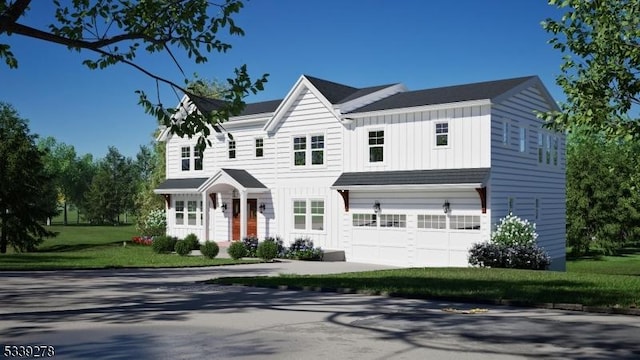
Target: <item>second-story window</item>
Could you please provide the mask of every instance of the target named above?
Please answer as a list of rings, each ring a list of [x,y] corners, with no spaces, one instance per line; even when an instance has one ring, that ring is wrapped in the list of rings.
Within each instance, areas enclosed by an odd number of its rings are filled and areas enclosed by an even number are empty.
[[[374,131],[368,131],[369,156],[369,162],[382,162],[384,159],[384,130],[378,130]]]
[[[449,136],[448,122],[438,122],[440,123],[435,123],[435,126],[436,146],[440,147],[444,147],[448,146],[448,134]]]
[[[544,149],[543,140],[544,136],[542,132],[538,131],[538,143],[537,141],[538,147],[538,163],[543,163],[543,157]]]
[[[503,145],[509,145],[510,143],[510,123],[506,120],[504,120],[503,123],[502,139]]]
[[[264,139],[262,138],[256,138],[255,141],[255,156],[258,157],[263,157],[264,155]]]
[[[203,152],[194,148],[194,170],[203,170]]]
[[[228,155],[229,159],[235,159],[236,157],[236,144],[235,140],[229,140],[228,143]]]
[[[524,127],[520,127],[519,132],[519,148],[520,152],[526,152],[526,128]]]
[[[311,137],[311,165],[322,165],[324,162],[324,135],[315,135]]]
[[[298,137],[294,137],[293,140],[294,164],[296,166],[302,166],[306,165],[306,136],[302,136]]]
[[[186,146],[188,147],[182,147],[181,150],[181,167],[182,171],[189,171],[190,169],[190,163],[191,151],[190,147]]]

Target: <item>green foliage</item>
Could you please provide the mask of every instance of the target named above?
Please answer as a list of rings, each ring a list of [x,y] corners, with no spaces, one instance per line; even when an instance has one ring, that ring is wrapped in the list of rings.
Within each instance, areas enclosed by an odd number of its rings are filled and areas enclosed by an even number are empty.
[[[166,174],[165,168],[166,164],[165,160],[166,146],[165,142],[155,142],[148,150],[150,159],[146,159],[147,155],[140,155],[143,153],[142,148],[138,156],[137,166],[140,170],[143,166],[147,168],[141,177],[142,179],[135,198],[135,204],[137,220],[137,226],[140,232],[143,233],[146,226],[145,221],[151,213],[159,211],[164,212],[165,206],[165,202],[161,195],[155,194],[154,190],[161,182],[165,180]],[[144,174],[150,171],[146,180],[145,179],[147,175]]]
[[[57,193],[53,178],[46,169],[42,159],[44,154],[38,149],[35,143],[36,135],[31,135],[26,120],[20,118],[17,112],[10,105],[0,102],[0,253],[5,254],[9,245],[16,251],[33,251],[44,238],[55,235],[43,227],[40,222],[56,214],[57,210]]]
[[[214,259],[219,253],[219,247],[217,243],[216,242],[206,241],[200,248],[202,255],[210,259]]]
[[[555,48],[566,54],[561,69],[563,73],[556,78],[556,83],[562,87],[568,99],[561,107],[562,112],[551,112],[543,115],[555,128],[573,130],[580,127],[591,135],[603,134],[609,138],[640,141],[640,123],[637,111],[640,104],[640,19],[637,1],[596,1],[574,0],[549,0],[549,4],[568,10],[560,20],[548,19],[542,23],[543,28],[553,36],[550,42]]]
[[[258,245],[256,253],[257,256],[265,261],[271,261],[278,256],[278,245],[275,241],[266,239]]]
[[[147,214],[146,218],[138,220],[136,227],[142,236],[158,236],[166,234],[166,215],[164,210],[152,210]]]
[[[592,249],[598,249],[609,255],[616,250],[640,240],[640,188],[637,181],[640,177],[640,142],[606,141],[603,136],[597,137],[578,131],[569,136],[567,144],[567,244],[576,255],[588,253]]]
[[[245,246],[242,242],[238,241],[233,241],[227,249],[227,253],[232,259],[237,260],[247,256],[247,252]]]
[[[496,244],[508,246],[516,245],[521,246],[530,246],[535,245],[538,235],[535,231],[536,227],[535,223],[530,223],[527,219],[522,219],[510,213],[504,218],[501,221],[497,226],[496,230],[491,235],[491,241]]]
[[[152,248],[155,253],[167,253],[173,251],[176,243],[171,237],[162,235],[155,237],[152,244]]]
[[[185,237],[184,241],[189,244],[191,250],[197,250],[201,247],[200,246],[199,240],[196,234],[190,233]]]
[[[236,68],[234,77],[228,78],[219,101],[209,101],[180,84],[154,73],[138,60],[139,51],[147,54],[167,53],[182,72],[182,68],[177,59],[187,59],[198,64],[207,62],[212,53],[224,53],[232,47],[228,40],[234,36],[243,36],[244,32],[235,22],[235,17],[245,5],[240,0],[227,0],[217,3],[206,0],[158,1],[116,0],[62,2],[54,0],[54,19],[38,18],[35,22],[29,19],[30,11],[42,11],[43,3],[27,1],[0,2],[0,13],[11,15],[0,17],[0,36],[5,33],[48,41],[76,50],[88,50],[97,57],[84,59],[83,64],[90,69],[103,69],[117,64],[130,66],[170,88],[188,95],[200,111],[193,111],[177,121],[171,117],[184,109],[168,109],[155,100],[159,95],[148,97],[144,91],[138,90],[140,104],[163,125],[170,128],[171,132],[179,136],[198,136],[198,148],[203,151],[212,125],[226,121],[230,116],[239,114],[244,108],[244,98],[248,95],[263,90],[268,75],[264,74],[255,81],[251,80],[245,64]],[[19,65],[8,44],[0,44],[0,56],[11,69]],[[40,23],[39,29],[31,28],[30,23]],[[227,34],[218,36],[222,30]],[[184,84],[190,83],[185,77]]]
[[[246,252],[245,258],[246,257],[257,257],[257,248],[259,243],[259,239],[255,236],[249,236],[242,239],[242,244],[243,242]]]
[[[298,260],[315,261],[321,261],[324,255],[323,251],[319,248],[315,248],[312,240],[308,238],[297,238],[289,247],[286,257]]]
[[[174,249],[177,254],[181,256],[185,256],[189,254],[192,250],[193,244],[190,242],[184,240],[180,240],[175,243],[174,248]]]

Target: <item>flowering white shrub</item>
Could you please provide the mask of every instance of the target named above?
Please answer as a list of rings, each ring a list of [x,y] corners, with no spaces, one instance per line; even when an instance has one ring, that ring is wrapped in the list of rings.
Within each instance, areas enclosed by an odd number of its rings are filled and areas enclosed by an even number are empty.
[[[166,231],[166,215],[164,210],[159,209],[150,211],[144,219],[141,225],[138,230],[145,236],[155,236],[164,235]]]
[[[538,236],[536,232],[536,224],[524,219],[524,220],[510,213],[510,214],[501,220],[496,229],[491,235],[491,240],[493,243],[511,246],[532,246],[536,244],[536,240]]]

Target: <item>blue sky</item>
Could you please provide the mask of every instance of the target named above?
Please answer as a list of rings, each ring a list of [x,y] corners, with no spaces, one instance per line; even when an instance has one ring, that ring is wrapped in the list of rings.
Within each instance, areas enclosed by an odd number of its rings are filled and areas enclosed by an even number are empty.
[[[537,74],[557,100],[563,100],[564,96],[554,80],[560,69],[562,54],[546,43],[550,37],[539,24],[548,17],[559,18],[562,13],[542,0],[460,0],[456,1],[384,0],[253,0],[247,2],[236,22],[246,31],[246,36],[232,39],[233,48],[226,54],[211,53],[208,64],[195,65],[185,60],[180,61],[188,76],[196,73],[202,78],[223,80],[233,75],[233,68],[246,63],[251,75],[270,74],[265,91],[247,98],[248,102],[283,98],[302,73],[357,87],[402,82],[411,90]],[[150,143],[156,122],[137,103],[136,90],[140,89],[155,97],[155,82],[123,64],[104,70],[88,70],[81,62],[92,54],[72,52],[61,46],[21,37],[0,35],[0,43],[9,43],[19,62],[19,69],[10,69],[0,63],[0,100],[12,104],[22,116],[30,121],[31,131],[43,137],[50,136],[75,147],[79,154],[90,153],[99,158],[106,154],[108,146],[115,146],[126,156],[134,156],[141,144]],[[181,74],[165,53],[140,57],[143,64],[166,77],[181,83]],[[42,28],[53,15],[50,5],[37,1],[23,22]],[[169,107],[178,103],[175,95],[166,88],[161,88],[161,101]]]

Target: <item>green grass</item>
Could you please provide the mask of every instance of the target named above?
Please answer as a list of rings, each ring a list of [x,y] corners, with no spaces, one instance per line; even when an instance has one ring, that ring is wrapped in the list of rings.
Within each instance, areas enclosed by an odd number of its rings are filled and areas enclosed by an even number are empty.
[[[47,228],[60,234],[57,237],[45,240],[39,247],[37,252],[27,253],[11,253],[0,255],[0,270],[42,270],[65,269],[90,269],[136,267],[188,267],[247,263],[247,261],[236,261],[229,259],[208,259],[202,256],[188,256],[184,257],[173,254],[155,254],[149,246],[136,245],[131,242],[131,237],[136,235],[135,227],[131,224],[126,226],[52,226]],[[127,246],[122,245],[126,240]]]
[[[211,283],[230,284],[242,284],[260,286],[290,286],[294,288],[313,288],[346,289],[414,298],[441,298],[462,301],[480,301],[495,302],[506,300],[522,304],[562,303],[581,304],[588,306],[634,307],[640,306],[640,276],[534,271],[503,269],[467,268],[413,268],[330,275],[301,276],[291,275],[282,275],[278,277],[231,278],[213,279]]]
[[[619,252],[618,255],[612,256],[592,255],[571,259],[567,263],[567,271],[571,273],[591,273],[615,275],[627,275],[640,276],[640,248],[626,248]]]

